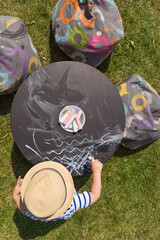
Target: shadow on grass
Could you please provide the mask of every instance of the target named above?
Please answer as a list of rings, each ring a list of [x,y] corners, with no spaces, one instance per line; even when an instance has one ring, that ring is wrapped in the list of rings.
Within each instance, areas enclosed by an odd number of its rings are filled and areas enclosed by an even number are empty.
[[[27,172],[33,165],[27,160],[26,159],[21,153],[18,148],[16,144],[14,143],[12,151],[12,168],[14,173],[17,179],[20,175],[23,179],[24,177]]]
[[[79,176],[73,177],[75,188],[77,192],[81,187],[83,187],[84,186],[91,176],[93,174],[89,173],[87,173],[81,176]],[[86,189],[86,190],[90,191],[90,189]]]
[[[110,63],[111,56],[112,52],[101,64],[96,68],[103,73],[105,73],[108,68]]]
[[[11,108],[14,96],[15,96],[15,93],[13,93],[9,94],[0,96],[0,115],[5,115],[10,112],[11,112]]]
[[[24,240],[31,239],[33,239],[39,236],[45,236],[50,231],[55,229],[59,227],[66,222],[64,221],[66,220],[59,220],[54,222],[54,221],[47,222],[35,221],[25,216],[17,209],[14,214],[13,219],[14,222],[18,229],[20,237]]]
[[[148,143],[150,144],[147,144],[143,146],[139,147],[136,149],[128,149],[124,147],[121,145],[120,145],[118,149],[114,155],[115,156],[119,157],[123,157],[135,154],[144,150],[152,144],[153,143]]]

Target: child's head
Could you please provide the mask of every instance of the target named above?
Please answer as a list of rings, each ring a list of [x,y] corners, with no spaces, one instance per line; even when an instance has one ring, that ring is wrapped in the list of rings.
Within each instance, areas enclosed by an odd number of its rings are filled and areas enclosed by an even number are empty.
[[[50,162],[46,162],[40,163],[36,165],[29,170],[25,176],[22,184],[21,195],[22,201],[25,207],[29,212],[32,215],[38,219],[45,219],[47,220],[56,218],[63,214],[67,209],[71,203],[73,199],[74,191],[74,185],[72,177],[67,169],[62,165],[56,162]]]

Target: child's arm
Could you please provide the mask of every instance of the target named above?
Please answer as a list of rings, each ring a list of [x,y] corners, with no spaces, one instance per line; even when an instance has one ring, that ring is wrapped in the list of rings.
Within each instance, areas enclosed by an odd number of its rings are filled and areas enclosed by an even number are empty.
[[[95,203],[99,198],[101,193],[101,173],[103,165],[98,159],[94,160],[93,156],[91,161],[92,163],[93,179],[93,180],[90,193],[91,199],[91,204]]]
[[[14,190],[13,191],[13,198],[19,210],[24,214],[24,206],[21,199],[21,186],[23,179],[22,180],[20,175],[17,181],[17,185],[16,183]]]

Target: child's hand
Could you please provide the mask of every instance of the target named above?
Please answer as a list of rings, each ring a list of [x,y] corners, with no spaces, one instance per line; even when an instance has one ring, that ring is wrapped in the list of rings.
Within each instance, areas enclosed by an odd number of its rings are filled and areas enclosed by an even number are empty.
[[[91,204],[92,204],[98,200],[101,194],[101,173],[103,166],[103,165],[98,159],[94,160],[94,158],[92,155],[91,163],[92,163],[93,179],[93,180],[90,193],[91,197]]]
[[[92,162],[92,169],[93,173],[101,173],[103,166],[103,165],[97,158],[96,161],[92,155],[91,164]]]
[[[13,191],[13,198],[19,210],[24,214],[24,206],[22,202],[21,195],[21,187],[23,180],[21,177],[22,176],[19,176],[16,184]]]
[[[17,197],[16,196],[20,195],[21,191],[21,185],[23,181],[24,180],[20,177],[22,176],[19,176],[17,182],[13,191],[13,197]]]

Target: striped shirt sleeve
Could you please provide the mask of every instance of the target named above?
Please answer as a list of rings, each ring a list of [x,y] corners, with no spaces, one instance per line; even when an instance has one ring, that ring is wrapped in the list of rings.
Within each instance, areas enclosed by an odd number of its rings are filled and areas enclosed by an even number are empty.
[[[38,220],[33,216],[25,209],[24,212],[25,215],[29,217],[33,220]]]
[[[74,193],[73,204],[74,202],[75,211],[76,211],[83,208],[89,207],[91,202],[91,197],[89,192],[88,191],[84,191],[84,192],[77,194],[79,193],[75,194]]]

